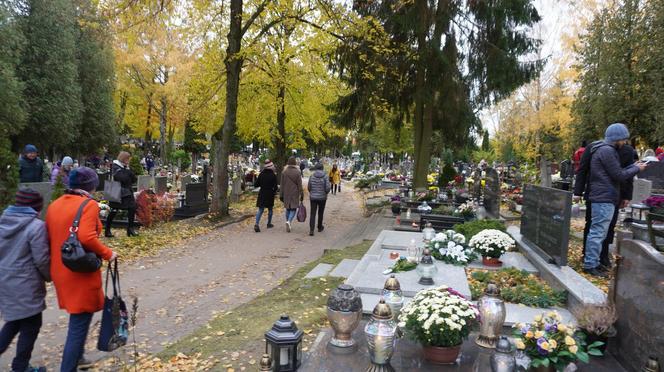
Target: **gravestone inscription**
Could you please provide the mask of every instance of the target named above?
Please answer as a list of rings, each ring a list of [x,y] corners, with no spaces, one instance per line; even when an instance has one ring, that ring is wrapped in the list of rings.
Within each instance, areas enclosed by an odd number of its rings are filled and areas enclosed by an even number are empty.
[[[649,180],[639,178],[639,179],[634,180],[633,185],[632,204],[643,204],[643,201],[650,197],[652,192],[652,188],[653,182]]]
[[[500,180],[499,176],[497,172],[494,168],[487,168],[485,175],[485,184],[483,189],[484,195],[484,203],[485,209],[491,218],[496,218],[499,216],[500,208]]]
[[[527,241],[533,244],[536,251],[546,259],[560,266],[567,266],[567,254],[570,228],[572,193],[557,189],[538,186],[526,183],[523,194],[523,204],[521,222],[521,233]]]

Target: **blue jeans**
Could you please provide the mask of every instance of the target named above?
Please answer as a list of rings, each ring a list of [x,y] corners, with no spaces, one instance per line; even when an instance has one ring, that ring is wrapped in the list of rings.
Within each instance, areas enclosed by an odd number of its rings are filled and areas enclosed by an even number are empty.
[[[602,247],[602,242],[606,237],[614,212],[616,206],[612,203],[591,203],[592,213],[590,230],[586,239],[586,248],[583,269],[592,269],[598,267],[600,263],[599,259]]]
[[[255,220],[255,224],[258,225],[260,224],[260,221],[264,211],[266,208],[262,207],[259,207],[256,216]],[[267,208],[268,209],[268,224],[271,224],[272,222],[273,212],[273,208]]]
[[[287,222],[292,222],[293,220],[296,216],[297,209],[286,209],[286,218]]]
[[[67,336],[64,348],[61,368],[61,372],[76,372],[79,360],[83,357],[86,340],[93,315],[93,313],[81,313],[79,314],[71,314],[70,316]]]
[[[28,368],[35,342],[37,339],[42,323],[42,312],[27,318],[6,322],[0,331],[0,356],[4,353],[10,345],[17,334],[19,335],[16,347],[16,355],[11,364],[12,371],[24,371]]]

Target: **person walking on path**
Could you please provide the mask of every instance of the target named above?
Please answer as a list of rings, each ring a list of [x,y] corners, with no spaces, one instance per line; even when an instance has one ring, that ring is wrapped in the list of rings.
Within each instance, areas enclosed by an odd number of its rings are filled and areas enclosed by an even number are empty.
[[[67,188],[69,184],[69,174],[74,164],[73,160],[70,156],[65,156],[61,161],[56,163],[53,167],[50,180],[53,185],[57,184],[58,177],[61,176],[61,181]]]
[[[111,230],[113,220],[120,209],[127,210],[128,225],[127,226],[127,237],[138,236],[134,228],[136,211],[137,207],[132,188],[133,184],[137,181],[137,177],[129,167],[129,163],[131,156],[128,152],[122,151],[113,162],[111,173],[113,175],[113,179],[121,184],[121,203],[111,202],[109,204],[111,211],[107,217],[105,223],[105,237],[113,237]]]
[[[29,144],[25,146],[24,151],[19,160],[19,179],[21,183],[43,182],[45,172],[44,162],[37,156],[38,150],[34,145]]]
[[[332,194],[336,194],[337,191],[341,192],[341,176],[340,172],[336,163],[334,163],[332,168],[329,173],[329,180],[332,185]]]
[[[291,232],[291,224],[296,215],[297,209],[303,198],[303,187],[301,174],[295,157],[291,156],[287,161],[287,165],[284,169],[281,176],[280,198],[283,203],[286,210],[286,226],[287,232]]]
[[[16,347],[16,355],[11,364],[11,371],[46,371],[44,367],[34,368],[29,365],[33,349],[42,325],[42,313],[46,308],[45,300],[46,292],[45,282],[50,280],[50,256],[46,226],[38,217],[43,205],[43,198],[38,192],[28,188],[19,190],[16,194],[15,204],[6,208],[0,218],[0,313],[6,322],[0,331],[0,355],[6,351],[17,334],[19,335]]]
[[[632,178],[646,167],[646,163],[638,162],[625,168],[621,167],[618,153],[618,149],[626,144],[629,134],[627,127],[620,123],[613,123],[606,129],[604,141],[598,143],[590,149],[591,154],[588,187],[588,199],[591,203],[591,224],[586,241],[586,249],[583,267],[584,272],[594,276],[606,277],[607,273],[600,269],[600,257],[602,242],[607,237],[607,233],[616,208],[620,201],[620,184]]]
[[[84,348],[93,314],[103,309],[104,297],[102,286],[101,269],[91,273],[80,273],[69,270],[62,262],[61,247],[69,235],[71,226],[79,208],[86,199],[92,199],[90,193],[94,191],[98,184],[98,177],[94,170],[86,167],[73,169],[70,175],[70,190],[51,204],[46,215],[46,223],[50,243],[51,259],[50,270],[57,296],[59,307],[70,314],[67,337],[65,342],[61,367],[61,372],[76,372],[78,368],[91,365],[84,357]],[[83,210],[78,229],[77,236],[82,246],[88,251],[93,252],[103,259],[111,261],[118,256],[98,239],[101,226],[98,203],[93,201],[87,204]]]
[[[261,189],[259,191],[256,205],[258,209],[255,220],[254,232],[260,232],[260,221],[264,211],[267,207],[268,211],[268,217],[267,228],[272,228],[273,226],[272,222],[274,202],[275,197],[278,187],[275,165],[270,160],[266,160],[264,164],[264,168],[260,173],[255,182],[254,186]]]
[[[331,184],[329,179],[324,172],[324,168],[322,163],[317,163],[314,168],[314,172],[308,182],[308,188],[310,199],[310,216],[309,220],[310,230],[309,235],[314,236],[314,231],[316,215],[318,214],[318,218],[317,222],[318,232],[322,232],[324,228],[323,223],[324,212],[328,194],[331,190]]]

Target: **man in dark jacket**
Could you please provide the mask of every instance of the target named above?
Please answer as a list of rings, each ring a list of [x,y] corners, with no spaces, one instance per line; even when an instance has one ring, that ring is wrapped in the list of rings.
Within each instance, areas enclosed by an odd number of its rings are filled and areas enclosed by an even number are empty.
[[[255,220],[255,224],[254,228],[255,232],[260,232],[260,220],[266,207],[268,210],[268,217],[267,228],[273,228],[272,220],[275,195],[278,190],[278,186],[276,174],[276,169],[274,165],[270,160],[265,160],[264,169],[261,171],[254,184],[254,187],[260,188],[256,205],[258,209]]]
[[[324,171],[323,163],[317,163],[314,168],[314,172],[309,179],[308,183],[308,187],[310,198],[310,207],[311,211],[310,218],[310,236],[314,236],[314,231],[316,215],[318,212],[318,232],[322,232],[324,228],[323,223],[323,217],[328,193],[331,191],[331,184],[329,179]]]
[[[594,143],[590,151],[590,164],[588,178],[579,177],[576,182],[583,184],[588,183],[585,193],[590,202],[591,214],[591,223],[588,234],[585,240],[586,246],[583,268],[584,272],[596,276],[605,277],[606,273],[600,269],[600,255],[602,243],[607,236],[608,230],[615,211],[620,202],[620,187],[621,183],[633,178],[639,171],[645,169],[646,165],[640,162],[622,169],[619,158],[618,150],[625,145],[629,137],[629,133],[626,126],[620,123],[614,123],[607,128],[604,141]],[[575,200],[579,198],[578,190],[575,190]]]
[[[19,160],[19,177],[21,183],[39,182],[43,182],[44,172],[44,163],[37,155],[38,149],[33,145],[29,144],[25,146],[24,151]]]
[[[16,347],[16,355],[11,364],[11,371],[44,371],[46,369],[29,367],[30,358],[42,324],[42,312],[46,307],[45,300],[46,292],[45,281],[50,281],[50,248],[45,224],[38,217],[43,205],[42,196],[36,191],[29,189],[21,189],[16,194],[16,203],[5,210],[0,217],[0,313],[6,322],[0,331],[0,355],[6,351],[17,334],[19,335]]]

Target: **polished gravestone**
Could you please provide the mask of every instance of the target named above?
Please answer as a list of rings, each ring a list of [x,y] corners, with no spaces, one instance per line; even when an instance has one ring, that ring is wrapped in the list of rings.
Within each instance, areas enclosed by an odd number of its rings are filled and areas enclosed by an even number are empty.
[[[190,175],[185,175],[180,177],[180,191],[185,191],[188,184],[192,183],[192,176]]]
[[[498,218],[500,211],[500,201],[501,197],[500,186],[500,179],[497,171],[492,168],[487,168],[485,174],[485,184],[483,188],[484,204],[485,209],[491,218]]]
[[[137,191],[149,190],[153,188],[155,185],[155,177],[147,175],[139,175],[137,178]]]
[[[664,190],[664,162],[650,162],[644,171],[639,173],[638,176],[641,179],[646,179],[652,181],[652,189],[657,190]]]
[[[163,176],[156,176],[158,177],[154,177],[154,185],[155,193],[158,195],[162,195],[168,191],[167,188],[167,177]]]
[[[521,221],[521,233],[526,240],[530,242],[545,259],[560,266],[567,266],[567,254],[569,239],[572,197],[571,192],[528,184],[524,186],[523,199],[523,205]]]
[[[650,197],[652,193],[653,183],[652,181],[645,179],[640,178],[633,181],[633,185],[632,202],[634,204],[643,204],[644,200]]]
[[[205,184],[201,183],[191,183],[186,185],[185,194],[184,206],[175,209],[175,218],[179,219],[192,217],[209,212],[209,203],[207,199],[207,189]]]

